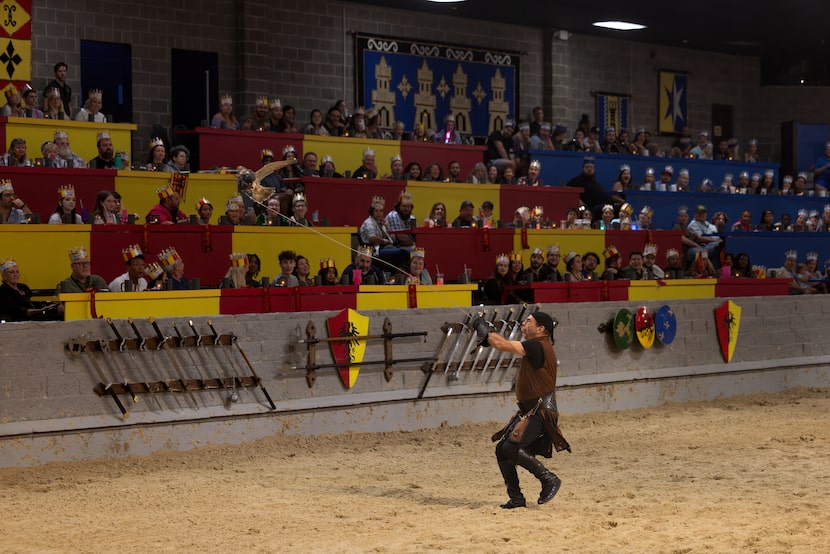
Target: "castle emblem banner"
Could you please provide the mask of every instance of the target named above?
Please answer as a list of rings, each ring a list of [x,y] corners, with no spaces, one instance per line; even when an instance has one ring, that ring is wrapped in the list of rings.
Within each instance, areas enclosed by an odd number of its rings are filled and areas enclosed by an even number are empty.
[[[5,91],[13,87],[18,91],[31,80],[31,0],[3,0],[0,4],[0,90]],[[0,95],[0,105],[6,105],[6,95]]]
[[[356,86],[358,102],[368,110],[373,108],[381,117],[380,127],[392,127],[400,120],[408,132],[419,124],[434,132],[441,128],[445,117],[450,114],[455,117],[456,127],[461,134],[484,137],[494,130],[500,130],[507,119],[516,119],[518,110],[520,53],[501,51],[357,34],[355,38]]]
[[[597,126],[600,130],[600,136],[603,141],[605,137],[605,130],[609,127],[613,127],[618,134],[621,129],[628,129],[628,110],[629,98],[627,95],[611,93],[599,92],[596,94],[597,104]]]

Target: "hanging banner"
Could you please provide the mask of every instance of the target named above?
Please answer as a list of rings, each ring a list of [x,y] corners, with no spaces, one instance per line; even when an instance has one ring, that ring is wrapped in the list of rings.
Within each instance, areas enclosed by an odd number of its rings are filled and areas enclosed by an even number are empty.
[[[21,91],[24,85],[31,81],[31,0],[3,0],[0,4],[0,88],[4,92],[14,90]],[[7,104],[7,95],[3,93],[0,97],[0,106]]]
[[[421,124],[429,131],[435,132],[443,127],[444,117],[454,115],[458,132],[464,137],[485,137],[495,130],[500,130],[507,119],[516,119],[518,113],[520,53],[449,45],[385,37],[355,34],[356,84],[358,104],[379,113],[381,128],[391,128],[400,120],[408,131]]]
[[[603,141],[605,137],[605,130],[609,127],[613,127],[618,134],[621,129],[627,129],[628,125],[628,107],[629,100],[628,96],[619,94],[598,92],[596,96],[597,100],[597,126],[600,130],[600,136]]]
[[[658,81],[658,133],[677,134],[687,123],[688,116],[687,105],[688,77],[686,73],[666,70],[660,70]]]

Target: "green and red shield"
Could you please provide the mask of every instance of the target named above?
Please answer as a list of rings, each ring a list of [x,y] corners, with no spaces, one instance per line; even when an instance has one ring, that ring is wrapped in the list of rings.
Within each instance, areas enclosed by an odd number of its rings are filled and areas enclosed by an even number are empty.
[[[342,381],[347,388],[352,388],[359,374],[359,363],[363,360],[366,344],[364,340],[345,340],[330,342],[331,353],[338,368]],[[352,308],[341,312],[327,320],[327,325],[329,337],[353,337],[364,336],[368,335],[369,318],[361,315]]]
[[[634,323],[632,313],[627,309],[624,308],[619,310],[614,319],[612,333],[616,346],[623,350],[629,348],[633,339],[634,332],[633,325]]]

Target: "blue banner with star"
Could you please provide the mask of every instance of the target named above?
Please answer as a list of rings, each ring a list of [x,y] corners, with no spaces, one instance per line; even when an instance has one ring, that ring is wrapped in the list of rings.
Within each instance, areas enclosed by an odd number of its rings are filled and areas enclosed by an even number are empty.
[[[356,82],[357,102],[367,110],[374,110],[381,116],[381,128],[393,128],[396,122],[403,122],[405,130],[410,131],[417,125],[423,125],[428,131],[435,132],[442,128],[445,116],[454,115],[459,133],[466,137],[485,137],[495,130],[500,130],[506,119],[516,119],[518,113],[520,53],[500,51],[359,34],[355,38]]]
[[[658,132],[671,134],[678,133],[687,123],[687,101],[688,77],[686,73],[664,70],[660,70],[658,81]]]

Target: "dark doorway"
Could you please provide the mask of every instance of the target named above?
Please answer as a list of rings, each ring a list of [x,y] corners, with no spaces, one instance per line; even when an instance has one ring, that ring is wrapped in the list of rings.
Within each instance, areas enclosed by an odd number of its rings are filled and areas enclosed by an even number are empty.
[[[172,73],[171,77],[172,87],[172,122],[174,129],[183,127],[192,128],[199,126],[208,126],[210,118],[218,109],[218,54],[214,52],[207,52],[176,49],[172,49],[171,62]]]
[[[733,107],[730,105],[712,104],[712,132],[714,140],[733,138]]]
[[[98,89],[102,90],[102,111],[110,122],[126,123],[132,122],[132,80],[131,45],[126,44],[81,40],[80,48],[81,60],[80,74],[81,88],[76,98],[78,108],[82,107],[87,98],[89,90]]]

